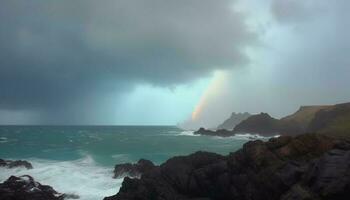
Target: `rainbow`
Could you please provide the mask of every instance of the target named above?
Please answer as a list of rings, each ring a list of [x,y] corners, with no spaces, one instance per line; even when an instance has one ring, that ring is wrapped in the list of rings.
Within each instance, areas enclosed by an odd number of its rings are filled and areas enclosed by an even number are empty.
[[[192,113],[191,119],[194,121],[198,120],[198,119],[203,111],[208,105],[210,101],[210,99],[218,95],[227,79],[227,75],[225,71],[216,71],[213,78],[210,82],[208,86],[201,97],[198,103],[195,107]]]

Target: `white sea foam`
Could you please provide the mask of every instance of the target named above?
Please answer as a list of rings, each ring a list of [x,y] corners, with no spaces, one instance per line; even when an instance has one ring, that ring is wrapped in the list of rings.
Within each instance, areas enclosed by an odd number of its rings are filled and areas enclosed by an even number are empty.
[[[183,131],[178,134],[176,135],[181,136],[201,136],[198,134],[194,134],[194,131]]]
[[[243,140],[247,141],[256,140],[267,140],[271,138],[279,137],[281,135],[267,136],[262,136],[257,134],[243,133],[239,133],[241,134],[236,134],[232,136],[225,137],[217,136],[208,136],[206,137],[211,137],[215,139],[222,140]]]
[[[104,197],[113,195],[117,193],[121,185],[122,179],[112,179],[113,173],[112,168],[108,168],[97,165],[91,156],[87,156],[82,159],[71,161],[56,161],[32,159],[27,160],[33,164],[34,169],[28,170],[21,168],[16,168],[10,169],[4,168],[0,170],[0,183],[7,179],[11,175],[19,176],[22,175],[30,175],[34,177],[34,179],[42,184],[46,184],[51,186],[59,192],[63,193],[79,195],[81,200],[100,200]]]
[[[164,134],[160,134],[160,135],[165,136],[201,136],[197,134],[194,134],[194,131],[186,130],[182,130],[184,131],[168,131],[168,132]]]
[[[268,137],[259,135],[257,134],[253,134],[246,133],[242,134],[236,134],[233,136],[231,137],[235,139],[246,140],[264,140],[275,137],[279,137],[279,135],[272,136]]]

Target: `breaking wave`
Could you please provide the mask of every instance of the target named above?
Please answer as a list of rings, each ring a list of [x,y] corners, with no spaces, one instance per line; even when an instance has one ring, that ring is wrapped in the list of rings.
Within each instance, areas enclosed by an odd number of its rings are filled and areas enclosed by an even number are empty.
[[[22,168],[16,168],[10,169],[4,168],[0,170],[0,182],[4,181],[11,175],[19,176],[24,175],[29,175],[42,184],[51,185],[57,192],[63,193],[79,195],[81,200],[94,200],[103,199],[104,197],[113,195],[118,192],[122,182],[122,179],[112,179],[113,173],[111,168],[107,168],[96,164],[92,157],[88,155],[81,159],[72,161],[59,161],[36,159],[26,159],[33,164],[34,168],[29,170]]]

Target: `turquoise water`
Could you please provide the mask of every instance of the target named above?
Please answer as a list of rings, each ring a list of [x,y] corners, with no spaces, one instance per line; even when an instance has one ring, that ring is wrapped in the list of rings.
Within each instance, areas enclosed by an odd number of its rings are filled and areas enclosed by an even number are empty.
[[[113,167],[116,163],[135,162],[141,158],[149,159],[158,164],[162,163],[172,156],[189,154],[201,150],[214,152],[222,154],[227,154],[240,148],[244,143],[248,141],[248,137],[243,135],[225,138],[206,136],[195,136],[189,131],[184,131],[175,127],[167,126],[63,126],[57,127],[53,126],[0,126],[0,158],[11,159],[24,159],[30,161],[34,165],[34,169],[30,170],[20,169],[0,169],[0,182],[4,181],[11,175],[19,175],[28,174],[33,176],[37,180],[42,183],[51,185],[60,192],[79,194],[81,199],[92,200],[101,199],[105,196],[111,195],[116,193],[120,187],[121,179],[111,179]]]

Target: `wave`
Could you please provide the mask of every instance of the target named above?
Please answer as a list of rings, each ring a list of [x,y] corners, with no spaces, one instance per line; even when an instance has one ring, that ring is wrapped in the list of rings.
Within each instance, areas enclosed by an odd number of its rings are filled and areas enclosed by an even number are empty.
[[[0,137],[0,143],[7,143],[8,142],[8,138],[4,137]]]
[[[245,133],[243,134],[236,134],[233,136],[231,136],[231,138],[243,140],[267,140],[271,138],[278,137],[279,137],[279,135],[269,136],[262,136],[258,134],[253,134]]]
[[[182,131],[166,131],[168,132],[164,134],[160,134],[160,135],[165,136],[201,136],[197,134],[194,134],[194,131],[184,130]]]
[[[227,137],[215,136],[211,136],[196,134],[194,134],[194,131],[189,131],[187,130],[173,135],[178,136],[199,136],[212,137],[218,139],[228,139],[245,140],[255,140],[259,139],[262,140],[266,140],[274,137],[278,137],[281,136],[277,134],[273,136],[262,136],[258,134],[254,134],[246,133],[236,134],[232,136]]]
[[[198,134],[194,134],[194,131],[183,131],[178,134],[176,135],[181,136],[201,136]]]
[[[115,154],[111,156],[113,160],[114,160],[116,164],[125,163],[129,163],[133,162],[133,161],[130,156],[129,154]]]
[[[97,165],[93,158],[88,155],[81,159],[72,161],[57,161],[37,159],[28,159],[32,164],[34,168],[29,170],[22,168],[16,168],[10,169],[4,168],[0,170],[0,182],[4,181],[11,175],[19,176],[24,175],[29,175],[34,177],[38,182],[52,186],[56,190],[61,193],[74,194],[79,195],[81,200],[92,200],[103,199],[103,197],[114,195],[118,192],[122,182],[122,179],[112,179],[113,174],[112,169]]]

